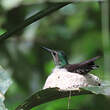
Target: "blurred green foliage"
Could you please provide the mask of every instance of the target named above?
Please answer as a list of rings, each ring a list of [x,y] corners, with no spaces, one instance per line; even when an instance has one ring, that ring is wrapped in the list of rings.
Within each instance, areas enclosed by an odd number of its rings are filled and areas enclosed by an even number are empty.
[[[12,75],[13,83],[9,89],[6,95],[6,99],[5,103],[8,109],[12,110],[26,98],[34,92],[42,88],[45,81],[47,77],[51,72],[54,66],[51,55],[46,52],[39,47],[44,46],[54,49],[59,50],[64,50],[68,57],[70,63],[74,63],[82,61],[98,55],[103,55],[103,49],[101,33],[101,12],[100,5],[96,2],[86,2],[82,3],[71,4],[48,16],[32,24],[23,30],[14,35],[2,44],[0,44],[0,64],[8,69]],[[44,5],[35,3],[36,1],[19,0],[15,3],[10,3],[11,6],[7,5],[3,0],[1,0],[0,5],[0,34],[4,33],[5,31],[10,30],[18,25],[25,19],[32,15],[38,11],[43,8]],[[110,104],[109,106],[110,98],[100,95],[96,96],[96,95],[91,96],[90,94],[85,96],[78,96],[72,97],[70,105],[71,109],[90,110],[106,110],[110,109]],[[67,99],[61,99],[56,101],[55,101],[44,104],[36,108],[31,109],[33,110],[60,110],[67,109]],[[103,57],[96,63],[100,65],[100,69],[91,72],[99,76],[102,80],[104,76],[103,63]]]

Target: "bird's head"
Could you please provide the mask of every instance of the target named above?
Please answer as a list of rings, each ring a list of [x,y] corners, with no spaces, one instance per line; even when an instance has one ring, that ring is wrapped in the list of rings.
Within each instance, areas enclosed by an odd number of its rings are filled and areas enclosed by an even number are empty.
[[[67,58],[64,52],[62,51],[56,51],[45,47],[41,47],[51,53],[52,56],[54,60],[55,65],[59,67],[63,67],[68,64]]]

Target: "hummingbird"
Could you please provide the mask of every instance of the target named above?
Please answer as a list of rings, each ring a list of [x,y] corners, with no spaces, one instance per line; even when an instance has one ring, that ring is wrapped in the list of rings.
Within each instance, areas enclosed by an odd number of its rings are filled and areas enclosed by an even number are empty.
[[[97,56],[93,58],[83,62],[75,64],[69,64],[67,60],[67,57],[63,51],[56,51],[45,47],[41,47],[51,53],[52,56],[54,60],[54,62],[56,66],[56,67],[61,68],[65,68],[68,72],[72,72],[82,74],[84,74],[82,75],[86,74],[92,70],[97,69],[99,66],[94,63],[94,61],[95,61],[99,58],[101,57],[99,56]]]
[[[81,87],[85,87],[89,85],[98,86],[102,85],[101,84],[100,81],[98,77],[94,75],[89,73],[90,71],[95,69],[99,67],[99,66],[95,64],[95,61],[101,56],[97,56],[93,58],[83,62],[75,64],[69,64],[67,58],[67,57],[63,51],[59,51],[53,50],[45,47],[41,47],[51,53],[52,56],[56,67],[54,68],[52,73],[47,79],[43,89],[48,88],[57,87],[64,90],[73,89],[71,90],[76,89]]]

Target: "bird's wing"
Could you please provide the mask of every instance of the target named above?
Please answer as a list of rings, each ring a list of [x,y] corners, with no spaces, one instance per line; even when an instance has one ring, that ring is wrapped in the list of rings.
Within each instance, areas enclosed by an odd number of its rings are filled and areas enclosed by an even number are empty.
[[[99,67],[99,66],[94,63],[94,61],[98,59],[100,56],[97,56],[89,60],[76,64],[70,64],[65,66],[65,67],[69,72],[73,72],[81,74],[86,74],[92,70],[93,70]]]

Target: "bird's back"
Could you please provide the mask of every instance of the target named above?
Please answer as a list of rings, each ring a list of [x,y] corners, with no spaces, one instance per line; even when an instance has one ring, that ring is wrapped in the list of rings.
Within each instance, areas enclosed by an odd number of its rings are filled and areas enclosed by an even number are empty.
[[[81,74],[86,74],[92,70],[93,70],[99,67],[99,66],[95,64],[95,61],[101,56],[97,56],[89,60],[76,64],[70,64],[65,66],[65,67],[69,72],[73,72]]]

